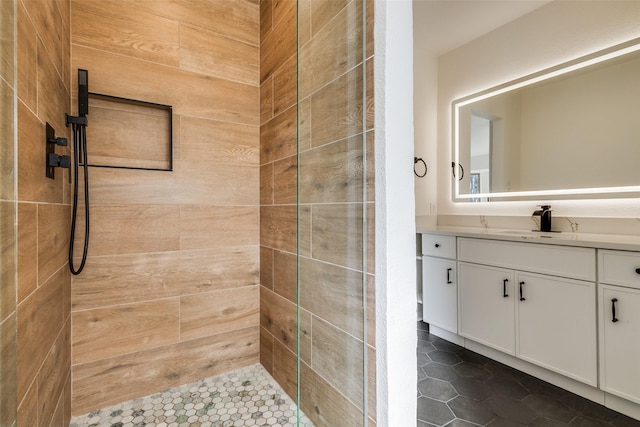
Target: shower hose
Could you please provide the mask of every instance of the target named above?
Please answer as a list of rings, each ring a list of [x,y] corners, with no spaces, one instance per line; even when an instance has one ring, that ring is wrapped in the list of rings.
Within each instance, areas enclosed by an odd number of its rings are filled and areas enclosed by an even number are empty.
[[[78,275],[83,269],[85,265],[87,257],[89,241],[89,231],[90,227],[89,218],[89,199],[88,176],[88,164],[86,144],[86,125],[73,123],[74,159],[74,183],[72,215],[68,261],[70,270],[73,275]],[[83,252],[81,262],[78,268],[75,268],[73,259],[74,251],[75,234],[78,206],[78,189],[79,165],[81,155],[82,157],[84,193],[85,232]]]

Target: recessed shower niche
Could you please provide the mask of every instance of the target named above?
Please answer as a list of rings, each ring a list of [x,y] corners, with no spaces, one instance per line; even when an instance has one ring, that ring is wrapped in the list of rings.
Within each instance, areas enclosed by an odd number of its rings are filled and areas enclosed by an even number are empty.
[[[89,93],[89,108],[91,112],[87,129],[87,138],[90,142],[87,149],[89,166],[168,171],[173,170],[172,115],[172,106],[95,93]]]

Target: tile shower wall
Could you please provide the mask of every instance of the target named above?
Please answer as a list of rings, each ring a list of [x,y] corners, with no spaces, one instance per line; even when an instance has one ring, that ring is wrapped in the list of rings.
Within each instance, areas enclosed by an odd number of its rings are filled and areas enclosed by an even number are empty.
[[[70,359],[71,351],[70,286],[71,280],[67,265],[67,250],[69,227],[69,189],[66,171],[56,170],[56,180],[46,178],[43,170],[44,156],[45,122],[49,122],[55,129],[57,136],[70,137],[64,122],[64,113],[69,111],[70,103],[69,65],[70,61],[70,2],[55,0],[31,1],[16,1],[17,37],[17,118],[18,122],[17,183],[17,325],[17,426],[50,425],[62,425],[70,420]],[[68,148],[57,147],[59,154],[69,154]],[[2,2],[3,9],[14,2]]]
[[[15,107],[15,27],[15,1],[5,1],[0,4],[0,155],[0,322],[0,426],[15,426],[16,420],[16,288],[17,251],[16,238],[16,201],[14,163],[16,152],[14,133],[15,125],[14,115]]]
[[[259,95],[260,32],[259,3],[253,0],[161,1],[96,0],[71,2],[72,76],[77,68],[88,69],[90,91],[117,96],[173,105],[174,172],[90,169],[92,227],[88,261],[83,273],[72,280],[72,411],[75,415],[258,362],[259,352],[259,214]],[[101,111],[89,111],[89,126],[97,121]],[[122,123],[122,132],[129,126],[144,130],[144,123]],[[136,144],[146,144],[144,137],[130,140],[132,154]]]
[[[260,265],[261,269],[260,306],[260,362],[294,400],[297,394],[296,363],[296,150],[296,2],[292,0],[277,1],[263,0],[260,4],[260,26],[261,44],[260,79],[261,83],[260,96],[260,201],[261,205],[260,222]],[[301,210],[304,225],[301,234],[302,245],[307,245],[305,237],[309,232],[309,211]],[[308,313],[301,312],[301,321],[308,325]]]
[[[359,425],[363,423],[363,402],[368,397],[369,425],[375,425],[375,351],[373,229],[373,40],[373,2],[367,2],[367,47],[362,42],[362,1],[300,1],[296,10],[296,1],[261,0],[261,9],[261,116],[260,147],[261,257],[260,361],[291,397],[296,397],[296,347],[300,348],[300,407],[317,426]],[[299,228],[300,278],[299,301],[300,343],[296,343],[296,223],[297,179],[299,183]],[[367,337],[363,323],[362,248],[363,232],[368,236]],[[367,187],[367,231],[362,229],[363,185]],[[368,396],[363,395],[364,374],[362,370],[365,350],[368,356]],[[299,124],[300,177],[297,176],[296,139],[296,119]],[[367,150],[367,180],[361,179],[364,144]],[[367,75],[367,103],[363,106],[362,79],[365,68]],[[362,109],[367,113],[367,134],[363,136]],[[296,13],[298,22],[298,53],[296,57]],[[365,67],[362,61],[364,48],[368,59]],[[300,100],[296,105],[296,88]]]

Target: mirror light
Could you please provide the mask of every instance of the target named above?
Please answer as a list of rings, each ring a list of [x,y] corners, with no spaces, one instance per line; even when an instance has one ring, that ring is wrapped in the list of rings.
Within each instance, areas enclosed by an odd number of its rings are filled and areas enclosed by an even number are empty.
[[[453,102],[453,136],[455,164],[460,164],[460,110],[467,105],[518,89],[526,87],[559,76],[629,54],[640,50],[640,38],[585,56],[565,63],[479,93],[462,98]],[[640,193],[640,185],[604,187],[551,189],[526,191],[489,192],[472,194],[460,194],[460,179],[452,178],[454,186],[454,201],[468,201],[482,199],[528,198],[527,199],[564,196],[589,196],[611,194]]]

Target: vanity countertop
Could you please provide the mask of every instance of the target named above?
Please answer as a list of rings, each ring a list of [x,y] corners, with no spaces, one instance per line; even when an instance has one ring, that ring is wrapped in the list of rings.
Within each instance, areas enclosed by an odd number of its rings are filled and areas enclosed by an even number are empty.
[[[597,234],[562,232],[542,232],[523,230],[491,228],[439,226],[435,228],[423,227],[418,227],[417,232],[422,233],[474,238],[480,238],[509,241],[582,247],[634,251],[640,251],[640,236],[632,235]]]

